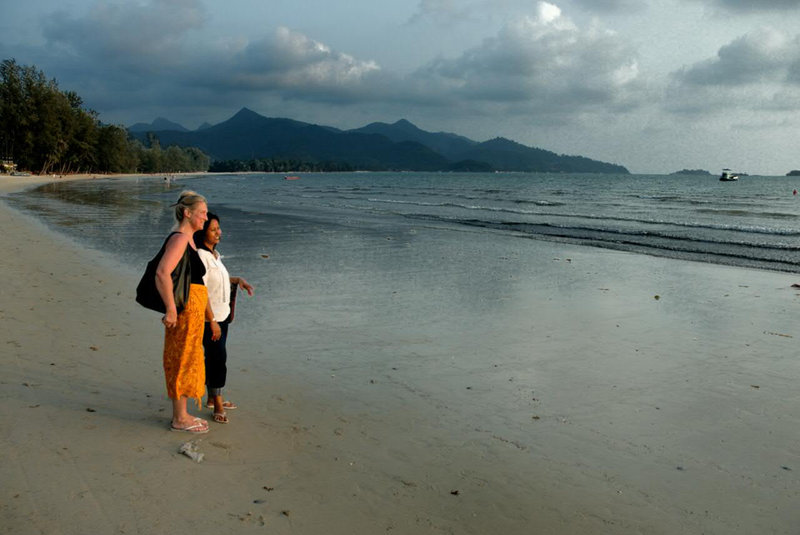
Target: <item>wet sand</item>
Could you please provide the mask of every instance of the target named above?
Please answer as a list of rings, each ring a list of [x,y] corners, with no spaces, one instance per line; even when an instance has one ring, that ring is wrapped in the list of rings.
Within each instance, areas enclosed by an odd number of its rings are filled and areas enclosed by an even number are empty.
[[[303,324],[302,308],[274,302],[283,312],[267,348],[257,345],[244,327],[228,341],[231,353],[261,355],[264,362],[234,365],[231,398],[239,404],[227,426],[211,424],[211,432],[200,437],[171,432],[160,361],[162,334],[157,315],[136,305],[132,296],[139,271],[97,251],[87,250],[0,202],[2,265],[8,282],[0,288],[0,318],[4,324],[0,365],[0,445],[6,462],[0,463],[0,526],[5,533],[334,533],[615,533],[796,533],[800,520],[796,506],[800,493],[800,427],[796,312],[800,298],[789,275],[536,242],[501,312],[458,327],[463,318],[450,318],[430,331],[453,333],[439,339],[400,315],[392,326],[360,317],[356,338],[337,335],[335,321],[312,331],[292,333],[290,326]],[[326,368],[326,352],[347,352],[350,344],[359,351],[392,354],[372,367]],[[408,309],[432,293],[430,288],[408,285],[397,290],[398,309]],[[446,368],[425,366],[438,353],[473,353],[475,357]],[[178,452],[182,444],[195,439],[206,458],[198,464]],[[2,179],[2,192],[26,186],[38,179]],[[308,373],[284,363],[306,358]],[[320,308],[308,294],[302,305]]]

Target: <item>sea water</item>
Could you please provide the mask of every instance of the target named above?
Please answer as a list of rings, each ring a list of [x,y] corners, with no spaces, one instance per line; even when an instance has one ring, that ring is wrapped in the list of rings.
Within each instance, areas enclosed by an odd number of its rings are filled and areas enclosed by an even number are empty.
[[[337,234],[349,229],[380,234],[419,225],[451,230],[454,241],[464,236],[463,230],[528,239],[549,240],[700,261],[800,273],[800,198],[796,195],[797,177],[743,177],[739,182],[721,182],[710,176],[663,176],[496,173],[486,174],[374,173],[306,174],[299,180],[285,181],[283,176],[271,174],[213,175],[167,181],[151,177],[56,183],[11,197],[20,206],[42,213],[44,218],[80,240],[114,253],[133,263],[143,260],[171,223],[170,205],[182,189],[191,188],[208,197],[210,210],[224,217],[223,226],[228,236],[221,247],[228,254],[254,259],[253,253],[296,244],[295,234],[313,228]]]

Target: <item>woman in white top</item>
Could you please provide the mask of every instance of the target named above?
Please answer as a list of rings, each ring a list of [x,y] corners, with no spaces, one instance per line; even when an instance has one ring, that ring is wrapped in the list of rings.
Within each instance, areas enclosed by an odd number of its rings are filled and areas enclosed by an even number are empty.
[[[206,322],[203,339],[206,373],[206,385],[208,394],[207,407],[213,407],[215,423],[228,423],[227,410],[238,408],[235,404],[223,399],[222,390],[226,382],[227,369],[226,364],[227,359],[226,344],[230,313],[231,285],[235,285],[252,296],[254,288],[243,277],[231,277],[221,260],[221,256],[216,249],[222,235],[218,215],[209,212],[202,230],[196,233],[195,241],[198,245],[198,253],[206,268],[206,273],[203,279],[207,288],[209,301],[214,319]]]

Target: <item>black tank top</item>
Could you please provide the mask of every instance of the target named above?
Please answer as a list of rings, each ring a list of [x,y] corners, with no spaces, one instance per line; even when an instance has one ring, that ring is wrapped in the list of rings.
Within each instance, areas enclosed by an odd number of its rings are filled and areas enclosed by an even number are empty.
[[[189,250],[189,254],[191,269],[191,283],[204,285],[203,277],[206,273],[206,269],[204,264],[197,251],[187,244]]]
[[[191,284],[199,284],[204,285],[203,277],[206,273],[206,269],[204,264],[199,256],[198,252],[187,243],[187,248],[189,252],[189,256],[191,272],[191,276],[190,280]],[[176,231],[168,235],[167,241],[175,234],[180,233]]]

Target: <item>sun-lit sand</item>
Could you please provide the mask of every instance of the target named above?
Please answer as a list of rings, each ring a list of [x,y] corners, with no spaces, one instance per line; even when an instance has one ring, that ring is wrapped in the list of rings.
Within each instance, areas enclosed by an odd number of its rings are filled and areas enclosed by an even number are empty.
[[[536,242],[500,317],[487,316],[449,339],[413,339],[415,358],[398,353],[396,368],[357,371],[323,369],[305,379],[279,363],[306,347],[322,353],[332,340],[346,348],[346,340],[298,333],[267,347],[257,346],[244,329],[230,337],[230,353],[264,352],[265,363],[245,369],[234,362],[231,423],[199,436],[171,432],[161,364],[162,331],[156,315],[132,301],[140,266],[121,266],[111,257],[81,247],[0,201],[0,246],[6,283],[1,286],[0,445],[0,527],[4,533],[204,533],[351,534],[384,533],[555,534],[798,533],[800,487],[800,361],[797,357],[799,291],[791,288],[798,276]],[[424,355],[457,350],[484,356],[458,369],[458,384],[443,370],[426,370]],[[0,193],[27,187],[41,179],[0,177]],[[190,439],[205,458],[198,464],[178,451]],[[368,331],[356,343],[387,352]],[[424,298],[429,289],[420,287],[417,294],[396,297],[408,303]],[[298,318],[282,316],[274,329],[290,325]],[[323,380],[343,382],[335,388],[323,386]]]

